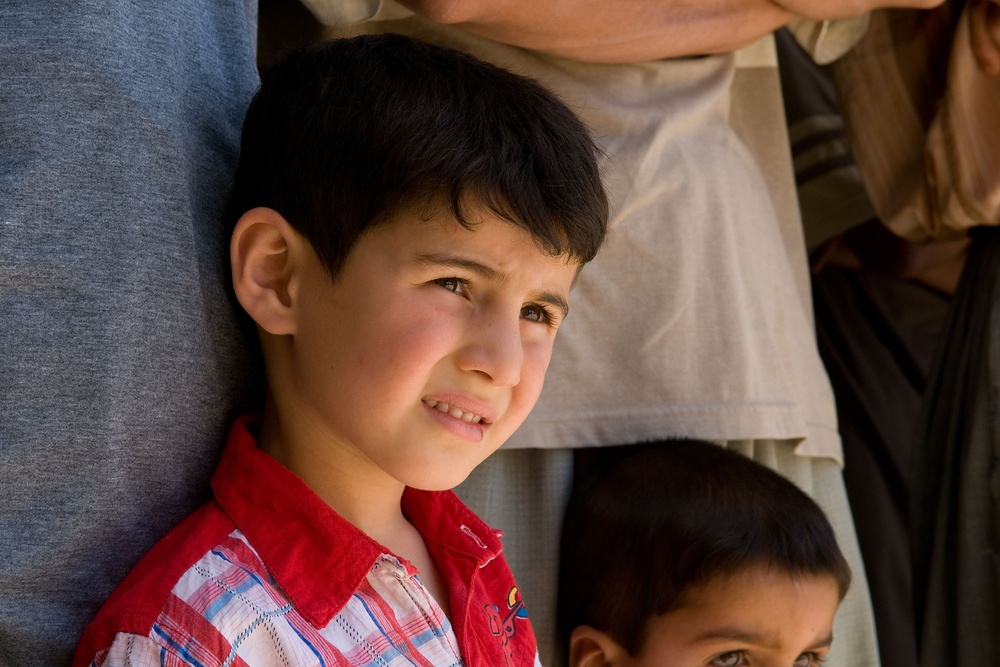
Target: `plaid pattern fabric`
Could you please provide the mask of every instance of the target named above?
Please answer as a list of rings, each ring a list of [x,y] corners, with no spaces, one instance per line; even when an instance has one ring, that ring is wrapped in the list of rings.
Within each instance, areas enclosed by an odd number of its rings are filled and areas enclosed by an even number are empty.
[[[521,597],[501,551],[499,536],[449,492],[426,492],[406,489],[401,502],[405,515],[421,534],[449,590],[450,619],[420,581],[416,570],[338,515],[292,473],[257,448],[251,433],[254,421],[248,417],[237,421],[212,483],[216,499],[195,512],[152,548],[110,597],[82,636],[74,661],[75,666],[328,666],[513,667],[538,664],[535,638]]]
[[[380,558],[345,608],[323,629],[315,629],[299,613],[277,585],[243,534],[237,530],[188,570],[177,583],[148,635],[118,634],[111,646],[94,657],[91,665],[233,665],[330,665],[358,667],[369,665],[391,667],[399,665],[453,666],[462,664],[456,638],[441,609],[418,580],[396,558],[387,555]]]

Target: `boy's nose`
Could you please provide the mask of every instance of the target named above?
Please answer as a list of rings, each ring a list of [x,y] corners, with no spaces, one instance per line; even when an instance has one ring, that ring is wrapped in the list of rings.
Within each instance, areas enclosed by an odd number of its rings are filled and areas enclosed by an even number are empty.
[[[521,318],[482,317],[470,331],[467,341],[459,356],[459,364],[463,370],[477,371],[489,376],[493,383],[502,386],[514,386],[519,383],[523,358],[523,350],[521,338]]]

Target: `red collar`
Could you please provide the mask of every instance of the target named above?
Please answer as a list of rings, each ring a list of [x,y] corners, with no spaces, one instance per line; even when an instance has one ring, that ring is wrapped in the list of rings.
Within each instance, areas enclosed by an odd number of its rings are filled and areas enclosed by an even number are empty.
[[[249,540],[279,584],[302,615],[316,627],[325,627],[353,595],[378,558],[391,552],[344,519],[321,500],[301,479],[257,447],[253,434],[257,429],[259,417],[242,417],[235,422],[212,484],[219,505]],[[402,500],[403,512],[424,538],[428,548],[443,576],[451,583],[456,576],[467,580],[475,571],[498,556],[501,550],[500,532],[491,529],[451,492],[429,492],[406,488]]]

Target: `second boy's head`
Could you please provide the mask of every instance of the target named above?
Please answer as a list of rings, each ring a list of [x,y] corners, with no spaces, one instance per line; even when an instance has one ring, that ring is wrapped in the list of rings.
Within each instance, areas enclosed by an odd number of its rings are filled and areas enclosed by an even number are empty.
[[[832,529],[819,507],[789,480],[741,455],[701,441],[677,440],[644,447],[587,477],[576,487],[566,515],[561,550],[559,625],[569,647],[571,667],[817,667],[830,648],[834,614],[850,583],[850,571],[838,547]]]
[[[299,53],[269,71],[247,114],[231,211],[234,229],[231,251],[235,293],[260,333],[269,388],[261,445],[298,472],[313,466],[341,466],[375,486],[388,481],[430,490],[453,487],[506,439],[527,415],[540,391],[556,331],[567,311],[569,292],[581,265],[594,257],[606,232],[607,204],[600,181],[595,148],[585,128],[567,108],[537,84],[453,50],[392,34],[334,41]]]

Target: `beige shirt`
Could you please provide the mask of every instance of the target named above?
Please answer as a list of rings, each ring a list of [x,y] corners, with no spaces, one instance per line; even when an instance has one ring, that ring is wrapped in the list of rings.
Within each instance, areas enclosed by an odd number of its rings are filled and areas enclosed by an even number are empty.
[[[842,459],[833,395],[815,344],[806,257],[798,212],[772,39],[768,38],[736,54],[614,65],[581,63],[501,44],[425,20],[386,0],[372,22],[329,30],[332,37],[373,31],[401,32],[456,47],[536,79],[556,92],[587,122],[607,156],[604,173],[612,204],[611,230],[606,245],[582,273],[571,297],[571,314],[561,328],[545,386],[536,407],[505,447],[570,448],[613,445],[682,436],[709,439],[798,439],[798,454]],[[326,23],[344,25],[334,12],[342,0],[311,0],[315,15]]]

